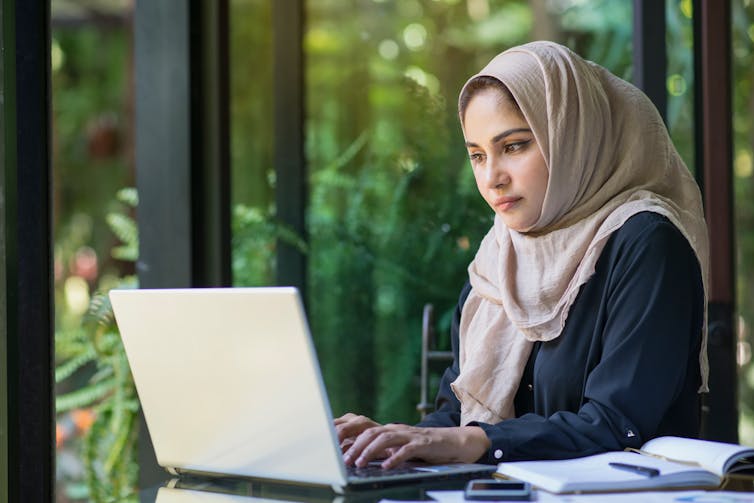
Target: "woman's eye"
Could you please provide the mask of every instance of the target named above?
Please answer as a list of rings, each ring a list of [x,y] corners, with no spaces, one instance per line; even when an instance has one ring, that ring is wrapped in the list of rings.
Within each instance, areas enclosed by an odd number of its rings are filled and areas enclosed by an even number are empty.
[[[527,145],[531,142],[531,140],[522,141],[506,144],[504,147],[504,153],[514,153],[523,149]]]
[[[469,155],[470,161],[473,163],[477,163],[483,160],[484,155],[480,153],[473,153]]]

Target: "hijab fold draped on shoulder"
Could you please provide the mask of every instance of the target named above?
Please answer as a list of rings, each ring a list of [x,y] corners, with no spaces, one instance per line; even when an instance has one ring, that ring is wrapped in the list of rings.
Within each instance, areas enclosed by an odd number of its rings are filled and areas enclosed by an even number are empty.
[[[696,254],[702,271],[706,314],[709,253],[707,232],[699,188],[671,142],[666,127],[654,106],[641,91],[592,62],[586,61],[565,47],[551,42],[535,42],[507,50],[493,59],[477,76],[492,76],[508,87],[534,134],[550,173],[540,219],[526,232],[512,231],[497,217],[468,269],[472,290],[463,307],[460,330],[460,375],[451,386],[462,404],[462,425],[474,421],[493,423],[515,416],[513,401],[534,341],[549,341],[559,336],[581,286],[589,280],[607,240],[629,217],[646,210],[664,215],[680,230]],[[700,392],[707,391],[706,316],[699,359],[702,378]]]

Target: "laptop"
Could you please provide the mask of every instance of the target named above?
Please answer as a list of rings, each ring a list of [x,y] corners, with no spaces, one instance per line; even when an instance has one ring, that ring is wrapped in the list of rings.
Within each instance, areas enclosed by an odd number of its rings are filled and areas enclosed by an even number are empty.
[[[249,288],[112,290],[110,297],[158,463],[175,476],[182,473],[255,478],[333,487],[336,492],[359,488],[374,488],[389,484],[455,477],[467,479],[492,474],[495,466],[475,464],[411,465],[394,473],[349,474],[342,459],[327,395],[299,293],[292,287]]]

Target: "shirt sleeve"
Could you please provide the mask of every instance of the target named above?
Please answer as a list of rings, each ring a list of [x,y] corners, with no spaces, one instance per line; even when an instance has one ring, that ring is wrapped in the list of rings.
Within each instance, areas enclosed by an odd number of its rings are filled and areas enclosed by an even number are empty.
[[[481,462],[496,463],[503,461],[531,459],[562,459],[639,446],[655,435],[666,411],[684,387],[689,361],[695,361],[690,352],[699,350],[703,304],[703,289],[698,261],[687,241],[673,225],[663,218],[635,233],[626,233],[606,259],[610,260],[604,302],[606,313],[602,334],[602,353],[596,366],[587,373],[582,404],[578,411],[558,411],[547,417],[535,414],[527,414],[495,424],[474,423],[483,428],[491,442],[491,447]]]

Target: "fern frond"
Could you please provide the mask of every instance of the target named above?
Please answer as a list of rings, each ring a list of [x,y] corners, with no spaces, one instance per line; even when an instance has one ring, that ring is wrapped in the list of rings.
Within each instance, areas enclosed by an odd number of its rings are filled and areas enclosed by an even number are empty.
[[[104,501],[109,496],[108,491],[103,482],[108,479],[102,471],[99,461],[99,452],[98,447],[102,446],[106,433],[104,413],[98,412],[90,429],[85,436],[83,454],[86,469],[87,485],[89,489],[89,499],[92,501]]]
[[[363,149],[370,137],[369,131],[363,131],[331,164],[327,166],[326,170],[333,170],[338,171],[352,161],[361,150]]]
[[[111,251],[111,256],[118,260],[132,262],[136,262],[138,259],[138,243],[132,245],[116,246]]]
[[[135,419],[140,407],[108,295],[104,292],[97,292],[91,300],[79,330],[56,334],[56,348],[63,359],[56,369],[56,380],[61,381],[69,377],[85,364],[96,360],[97,369],[84,386],[70,393],[58,395],[55,408],[58,413],[81,407],[92,406],[96,418],[84,437],[83,450],[88,501],[138,501],[133,496],[138,477],[138,465],[136,461],[136,448],[137,431]],[[138,257],[138,226],[130,215],[131,211],[121,206],[119,210],[106,216],[107,226],[122,243],[111,251],[112,256],[120,260],[135,262]],[[117,200],[131,209],[138,206],[138,194],[135,188],[125,188],[117,192]],[[119,288],[139,287],[136,276],[127,276],[120,279]]]
[[[98,370],[89,380],[90,383],[97,383],[112,377],[114,373],[113,368],[109,365],[103,365]]]
[[[76,356],[83,352],[86,352],[90,347],[90,342],[87,333],[81,329],[75,330],[68,330],[55,333],[55,351],[57,359],[66,360]]]
[[[118,422],[113,442],[103,463],[103,467],[106,473],[112,473],[115,466],[121,459],[121,455],[125,448],[131,434],[135,418],[135,414],[129,414],[123,417]]]
[[[127,416],[128,412],[124,409],[123,403],[128,392],[125,388],[127,384],[127,369],[124,369],[123,362],[118,358],[112,358],[112,365],[113,373],[115,380],[115,384],[112,399],[110,402],[112,406],[111,411],[110,423],[108,429],[115,434],[120,428],[121,424]]]
[[[125,430],[126,435],[121,449],[121,456],[117,458],[113,466],[113,474],[118,476],[112,477],[113,483],[113,489],[112,493],[120,496],[119,501],[138,503],[138,501],[129,499],[134,493],[133,488],[137,485],[138,475],[138,465],[132,461],[135,457],[135,452],[137,436],[136,416],[132,414],[131,418],[129,428]],[[119,438],[113,443],[113,448],[119,445]]]
[[[276,235],[281,241],[294,247],[303,254],[307,254],[309,250],[308,243],[292,228],[282,223],[277,223],[276,228]]]
[[[138,193],[137,189],[133,187],[127,187],[119,190],[116,195],[117,200],[133,208],[137,207],[139,202]]]
[[[118,332],[107,330],[101,330],[97,335],[97,350],[104,358],[108,359],[123,351],[122,341]]]
[[[86,407],[91,405],[113,391],[115,383],[115,380],[111,378],[95,384],[88,385],[79,389],[56,397],[56,414],[74,409]]]
[[[87,310],[83,318],[84,325],[95,324],[104,328],[109,328],[114,326],[114,317],[112,307],[108,295],[103,292],[96,292],[91,299]]]
[[[136,222],[128,216],[117,213],[111,213],[106,216],[106,221],[112,232],[117,236],[119,240],[128,245],[136,246],[138,249],[138,228]]]
[[[96,359],[96,352],[90,347],[84,350],[80,353],[72,358],[59,365],[55,369],[55,382],[59,383],[65,380],[82,367],[88,363]]]

